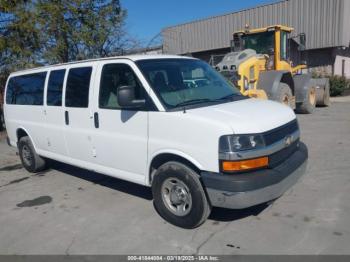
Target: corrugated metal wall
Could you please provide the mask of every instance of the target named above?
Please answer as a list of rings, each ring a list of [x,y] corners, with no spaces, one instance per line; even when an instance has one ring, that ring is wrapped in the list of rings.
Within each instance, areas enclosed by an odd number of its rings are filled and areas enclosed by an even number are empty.
[[[247,23],[252,28],[263,27],[275,24],[289,25],[295,28],[295,34],[305,32],[307,37],[307,49],[311,49],[341,46],[349,46],[350,38],[350,0],[287,0],[271,4],[257,7],[229,14],[196,21],[189,23],[167,28],[162,31],[164,42],[164,51],[168,53],[179,54],[198,52],[229,47],[233,32],[243,29]]]

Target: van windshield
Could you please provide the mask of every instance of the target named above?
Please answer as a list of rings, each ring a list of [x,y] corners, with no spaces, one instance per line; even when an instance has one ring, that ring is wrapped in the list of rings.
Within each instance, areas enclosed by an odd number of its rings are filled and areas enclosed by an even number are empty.
[[[223,103],[236,100],[242,97],[238,89],[227,81],[206,63],[202,61],[193,59],[149,59],[137,61],[137,64],[156,94],[161,100],[164,106],[168,109],[172,109],[185,106],[206,106],[215,103]]]

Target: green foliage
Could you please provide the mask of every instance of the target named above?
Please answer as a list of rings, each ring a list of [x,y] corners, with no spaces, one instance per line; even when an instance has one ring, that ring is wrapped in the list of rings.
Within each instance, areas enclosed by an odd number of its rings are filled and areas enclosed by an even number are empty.
[[[19,68],[25,68],[35,66],[35,57],[38,53],[40,40],[39,40],[38,29],[34,27],[35,21],[34,14],[30,11],[33,7],[31,2],[23,0],[12,1],[4,0],[0,0],[0,93],[4,87],[5,82],[9,73]]]
[[[127,13],[121,6],[119,0],[38,0],[34,1],[20,0],[0,0],[0,90],[5,84],[5,80],[9,72],[17,70],[45,64],[59,63],[82,59],[104,56],[126,49],[138,41],[131,41],[124,29],[124,21]]]
[[[5,70],[10,71],[11,69],[35,64],[35,57],[38,53],[40,46],[39,33],[38,28],[34,27],[35,21],[35,17],[33,13],[27,10],[32,10],[33,6],[29,1],[12,1],[0,0],[0,21],[6,21],[1,23],[0,38],[0,69],[1,71]]]
[[[330,85],[330,95],[333,96],[337,96],[342,95],[345,90],[350,88],[350,80],[344,77],[340,76],[331,76],[329,77]]]
[[[41,30],[47,33],[42,36],[45,44],[44,58],[50,61],[57,62],[66,62],[72,60],[82,59],[102,56],[111,52],[116,48],[122,48],[118,39],[123,39],[125,35],[123,28],[126,11],[121,8],[119,1],[115,0],[104,1],[98,0],[58,0],[54,1],[50,0],[39,0],[36,9],[38,20],[38,24]]]

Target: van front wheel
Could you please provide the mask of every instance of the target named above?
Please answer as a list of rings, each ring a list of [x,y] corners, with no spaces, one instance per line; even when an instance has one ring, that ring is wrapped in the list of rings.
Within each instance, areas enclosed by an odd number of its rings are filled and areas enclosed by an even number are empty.
[[[153,179],[152,190],[154,201],[154,205],[159,214],[167,221],[177,226],[185,228],[194,228],[202,224],[206,220],[210,213],[211,209],[202,186],[199,179],[199,175],[189,167],[179,162],[168,162],[159,167]]]
[[[45,159],[44,159],[37,154],[29,137],[27,136],[20,138],[20,139],[18,143],[18,148],[19,154],[23,167],[29,172],[34,173],[39,172],[45,169],[46,165]]]

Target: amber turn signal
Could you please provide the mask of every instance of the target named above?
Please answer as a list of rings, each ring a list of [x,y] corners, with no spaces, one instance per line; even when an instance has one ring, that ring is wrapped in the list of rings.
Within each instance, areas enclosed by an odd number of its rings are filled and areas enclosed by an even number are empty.
[[[222,161],[222,171],[226,172],[243,171],[251,169],[255,169],[264,167],[268,166],[268,157],[262,157],[260,158],[252,159],[248,160],[236,161]]]

